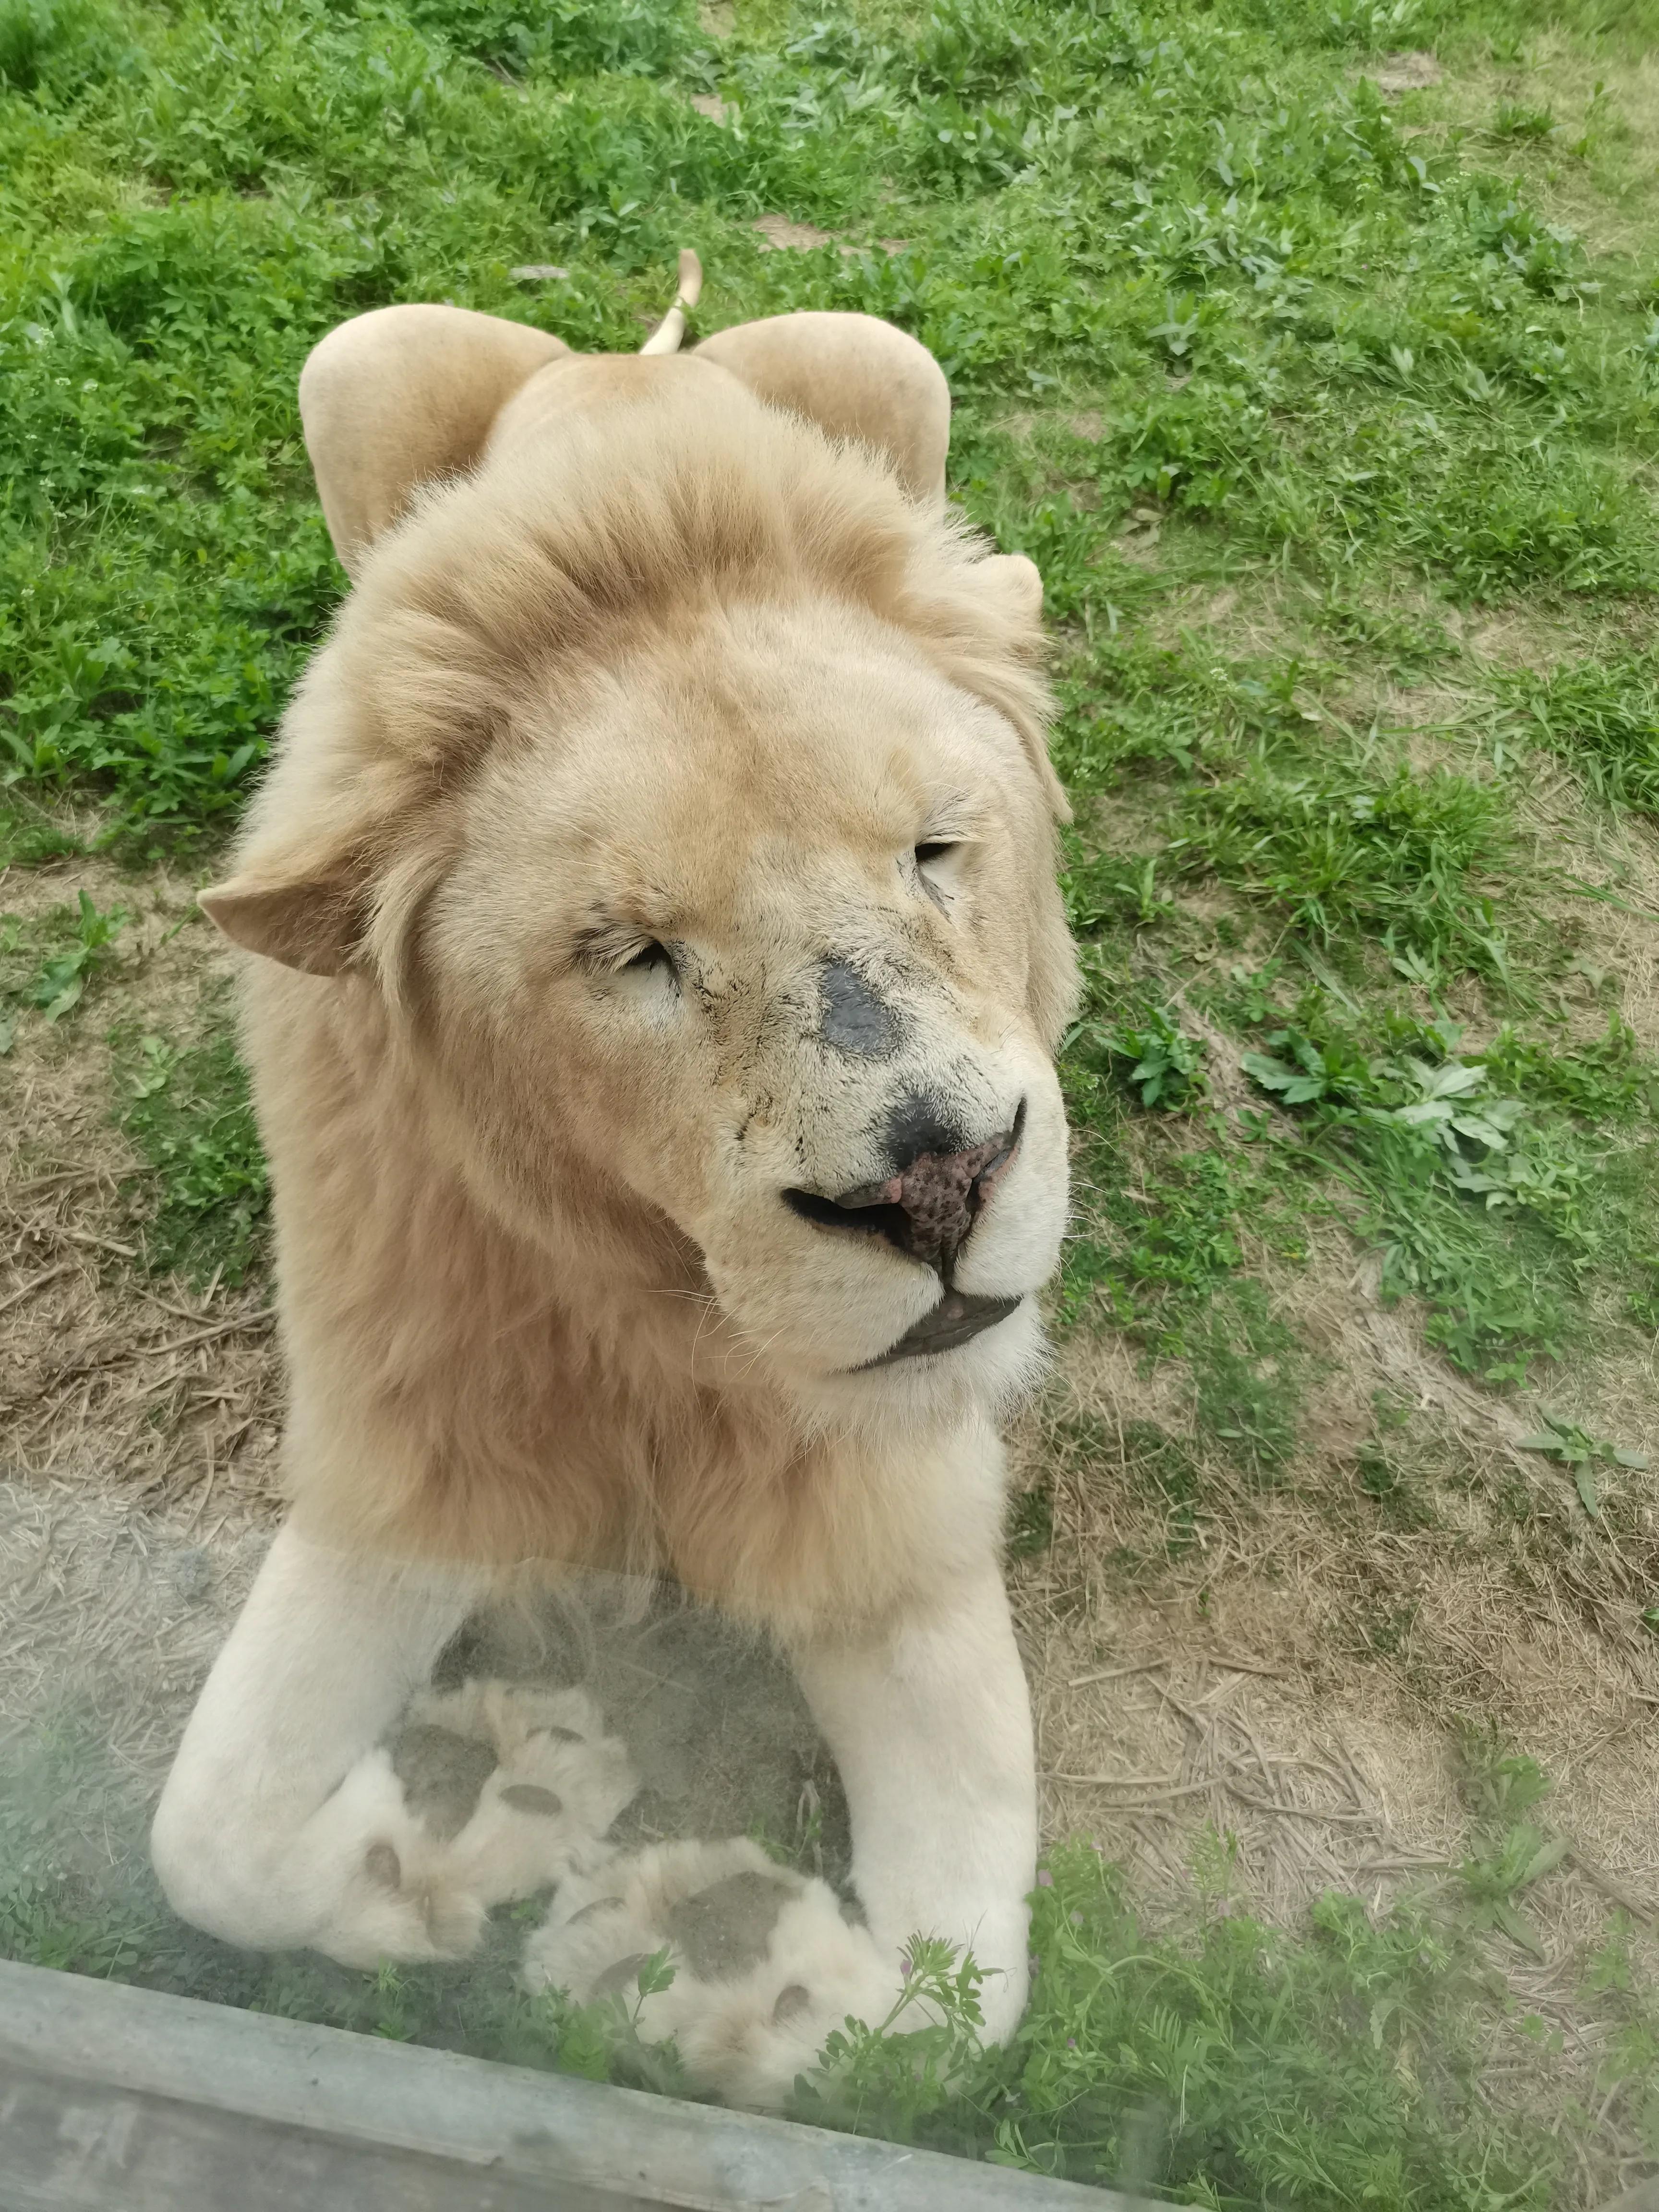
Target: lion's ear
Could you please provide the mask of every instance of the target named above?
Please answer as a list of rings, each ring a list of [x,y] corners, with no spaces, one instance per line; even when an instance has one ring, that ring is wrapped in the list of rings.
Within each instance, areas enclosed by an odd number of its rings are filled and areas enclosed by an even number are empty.
[[[306,973],[334,975],[352,963],[362,945],[368,918],[363,872],[348,860],[336,857],[311,867],[301,866],[292,872],[250,872],[198,894],[198,904],[227,938],[246,950]]]
[[[298,395],[303,429],[330,534],[343,565],[354,577],[368,545],[404,513],[420,485],[471,468],[480,456],[499,410],[538,368],[569,352],[560,339],[526,325],[446,305],[405,305],[374,310],[337,327],[311,352],[301,372]]]
[[[938,506],[944,502],[951,410],[949,387],[936,360],[917,340],[876,317],[850,313],[805,310],[728,328],[699,343],[692,358],[710,360],[736,376],[766,403],[805,416],[835,437],[858,440],[885,456],[911,497]]]
[[[988,601],[1001,625],[1014,635],[1024,630],[1032,650],[1040,647],[1043,590],[1040,572],[1028,556],[1012,554],[989,556],[975,562],[968,573],[975,589]],[[1048,757],[1042,720],[1015,714],[1030,763],[1037,776],[1051,814],[1062,823],[1072,819],[1071,804]]]
[[[1043,586],[1039,570],[1028,556],[1018,554],[989,556],[975,564],[973,573],[976,584],[994,595],[1011,619],[1036,628],[1041,624],[1043,604]]]

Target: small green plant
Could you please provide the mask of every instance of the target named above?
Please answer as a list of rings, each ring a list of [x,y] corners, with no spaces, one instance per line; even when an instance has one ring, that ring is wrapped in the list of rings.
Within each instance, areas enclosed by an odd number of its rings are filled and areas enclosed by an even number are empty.
[[[1024,1559],[1039,1555],[1048,1548],[1054,1535],[1053,1492],[1047,1485],[1038,1485],[1022,1491],[1012,1499],[1009,1512],[1006,1548],[1010,1559]]]
[[[916,1935],[910,1939],[902,1965],[902,1987],[885,2016],[875,2024],[849,2020],[829,2035],[813,2078],[798,2084],[797,2104],[802,2116],[854,2130],[874,2131],[898,2142],[915,2141],[921,2124],[947,2102],[958,2084],[982,2069],[981,1990],[985,1977],[970,1954],[941,1939]]]
[[[58,1971],[120,1979],[143,1957],[146,1938],[153,1936],[160,1924],[112,1921],[94,1912],[76,1911],[48,1881],[25,1876],[0,1889],[0,1955]]]
[[[809,1873],[822,1872],[824,1832],[823,1807],[815,1784],[809,1779],[802,1789],[797,1800],[792,1832],[786,1837],[779,1834],[764,1816],[750,1821],[745,1832],[749,1838],[760,1846],[775,1863]]]
[[[76,908],[55,908],[38,925],[27,926],[16,915],[0,916],[0,957],[22,953],[21,980],[9,988],[0,986],[0,1006],[9,1000],[14,1006],[37,1010],[46,1022],[54,1024],[81,1004],[89,984],[111,959],[113,944],[127,918],[122,908],[100,911],[83,888],[78,892]],[[0,1014],[0,1054],[11,1048],[15,1024]]]
[[[1181,1109],[1201,1100],[1205,1091],[1203,1067],[1205,1048],[1201,1042],[1186,1034],[1167,1012],[1153,1011],[1138,1025],[1126,1024],[1106,1033],[1101,1041],[1115,1063],[1128,1063],[1123,1079],[1137,1091],[1141,1105],[1147,1109]]]
[[[384,1962],[374,1971],[373,1990],[378,2014],[372,2033],[386,2040],[410,2041],[414,2032],[411,2010],[406,2001],[405,1980],[402,1971],[392,1962]]]
[[[1360,1492],[1373,1504],[1384,1525],[1407,1530],[1433,1526],[1436,1518],[1433,1507],[1411,1477],[1379,1441],[1374,1440],[1360,1447],[1355,1459],[1355,1473]]]
[[[1293,1333],[1271,1311],[1257,1284],[1245,1279],[1219,1297],[1202,1322],[1187,1332],[1199,1426],[1224,1445],[1230,1456],[1266,1486],[1295,1451],[1306,1363]]]
[[[547,2020],[559,2070],[599,2081],[611,2080],[667,2094],[685,2095],[687,2086],[678,2055],[672,2041],[648,2041],[641,2034],[640,2020],[646,1999],[672,1986],[676,1973],[668,1950],[659,1950],[641,1961],[630,1986],[579,2006],[558,1991],[550,1991],[535,2002]]]
[[[1540,141],[1550,137],[1559,127],[1549,108],[1522,102],[1501,100],[1495,110],[1491,128],[1492,137],[1501,141],[1518,142]]]
[[[1597,2090],[1622,2101],[1629,2129],[1650,2162],[1659,2158],[1659,1998],[1646,1986],[1632,1955],[1632,1925],[1622,1912],[1615,1917],[1602,1945],[1592,1957],[1585,1979],[1585,1994],[1612,2014],[1612,2027],[1598,2070]]]
[[[1269,1051],[1243,1055],[1243,1071],[1303,1121],[1308,1147],[1364,1200],[1359,1232],[1382,1247],[1384,1294],[1419,1293],[1431,1302],[1429,1335],[1459,1364],[1494,1382],[1524,1379],[1533,1358],[1558,1354],[1570,1325],[1573,1295],[1586,1273],[1645,1234],[1644,1202],[1619,1197],[1606,1152],[1593,1149],[1557,1104],[1620,1099],[1620,1114],[1645,1114],[1645,1089],[1625,1103],[1628,1080],[1618,1073],[1619,1046],[1590,1045],[1586,1060],[1522,1045],[1507,1030],[1486,1056],[1464,1055],[1461,1027],[1442,1018],[1427,1025],[1391,1016],[1382,1025],[1390,1049],[1382,1050],[1317,995],[1305,999],[1306,1020],[1269,1033]],[[1494,1077],[1518,1077],[1535,1095],[1494,1093]]]
[[[83,849],[78,839],[55,822],[41,808],[33,805],[15,791],[0,799],[0,870],[16,865],[27,867],[76,854]],[[0,791],[4,789],[5,779],[0,776]]]
[[[1459,1872],[1474,1929],[1496,1929],[1536,1958],[1545,1956],[1543,1944],[1516,1901],[1522,1893],[1558,1868],[1569,1851],[1568,1841],[1548,1832],[1527,1816],[1550,1795],[1551,1784],[1534,1759],[1504,1749],[1493,1729],[1465,1723],[1460,1731],[1464,1786],[1480,1828],[1482,1848],[1463,1862]]]
[[[1593,1519],[1600,1516],[1600,1501],[1595,1471],[1597,1465],[1643,1471],[1650,1465],[1647,1453],[1617,1446],[1595,1437],[1581,1427],[1544,1411],[1544,1430],[1518,1441],[1517,1449],[1542,1455],[1567,1468],[1572,1474],[1576,1491],[1585,1513]]]
[[[1544,1944],[1516,1901],[1522,1893],[1556,1869],[1568,1854],[1569,1844],[1559,1836],[1550,1836],[1528,1822],[1509,1828],[1488,1855],[1466,1859],[1460,1869],[1476,1929],[1497,1929],[1538,1960],[1546,1957]]]
[[[1174,896],[1158,882],[1158,859],[1154,854],[1128,860],[1108,854],[1088,862],[1078,862],[1067,872],[1062,882],[1070,925],[1075,933],[1085,936],[1109,920],[1127,921],[1133,927],[1144,928],[1168,917],[1175,908]]]
[[[1497,728],[1541,745],[1569,763],[1605,805],[1650,813],[1659,811],[1659,653],[1650,648],[1638,653],[1614,653],[1587,660],[1566,660],[1544,673],[1528,671],[1501,673],[1494,678]]]

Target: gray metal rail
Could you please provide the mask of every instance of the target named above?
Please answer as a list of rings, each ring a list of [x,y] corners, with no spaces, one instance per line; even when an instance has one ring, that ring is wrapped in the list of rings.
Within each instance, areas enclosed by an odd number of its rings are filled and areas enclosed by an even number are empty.
[[[1160,2212],[1158,2208],[1115,2194],[771,2120],[0,1961],[0,2212],[624,2212],[669,2206],[720,2212]]]

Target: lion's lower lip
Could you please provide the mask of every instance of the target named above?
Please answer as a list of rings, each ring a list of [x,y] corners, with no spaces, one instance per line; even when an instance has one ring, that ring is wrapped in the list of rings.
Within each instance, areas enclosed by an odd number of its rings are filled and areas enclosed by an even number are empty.
[[[992,1297],[952,1291],[886,1352],[854,1371],[864,1372],[906,1358],[929,1356],[961,1346],[1010,1316],[1022,1303],[1022,1297]]]

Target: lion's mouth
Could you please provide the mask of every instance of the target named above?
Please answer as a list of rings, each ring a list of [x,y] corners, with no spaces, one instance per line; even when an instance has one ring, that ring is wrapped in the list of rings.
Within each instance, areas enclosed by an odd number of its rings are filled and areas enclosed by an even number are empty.
[[[886,1352],[853,1371],[866,1372],[906,1358],[930,1356],[960,1346],[1009,1316],[1022,1303],[1024,1294],[996,1298],[952,1290]]]

